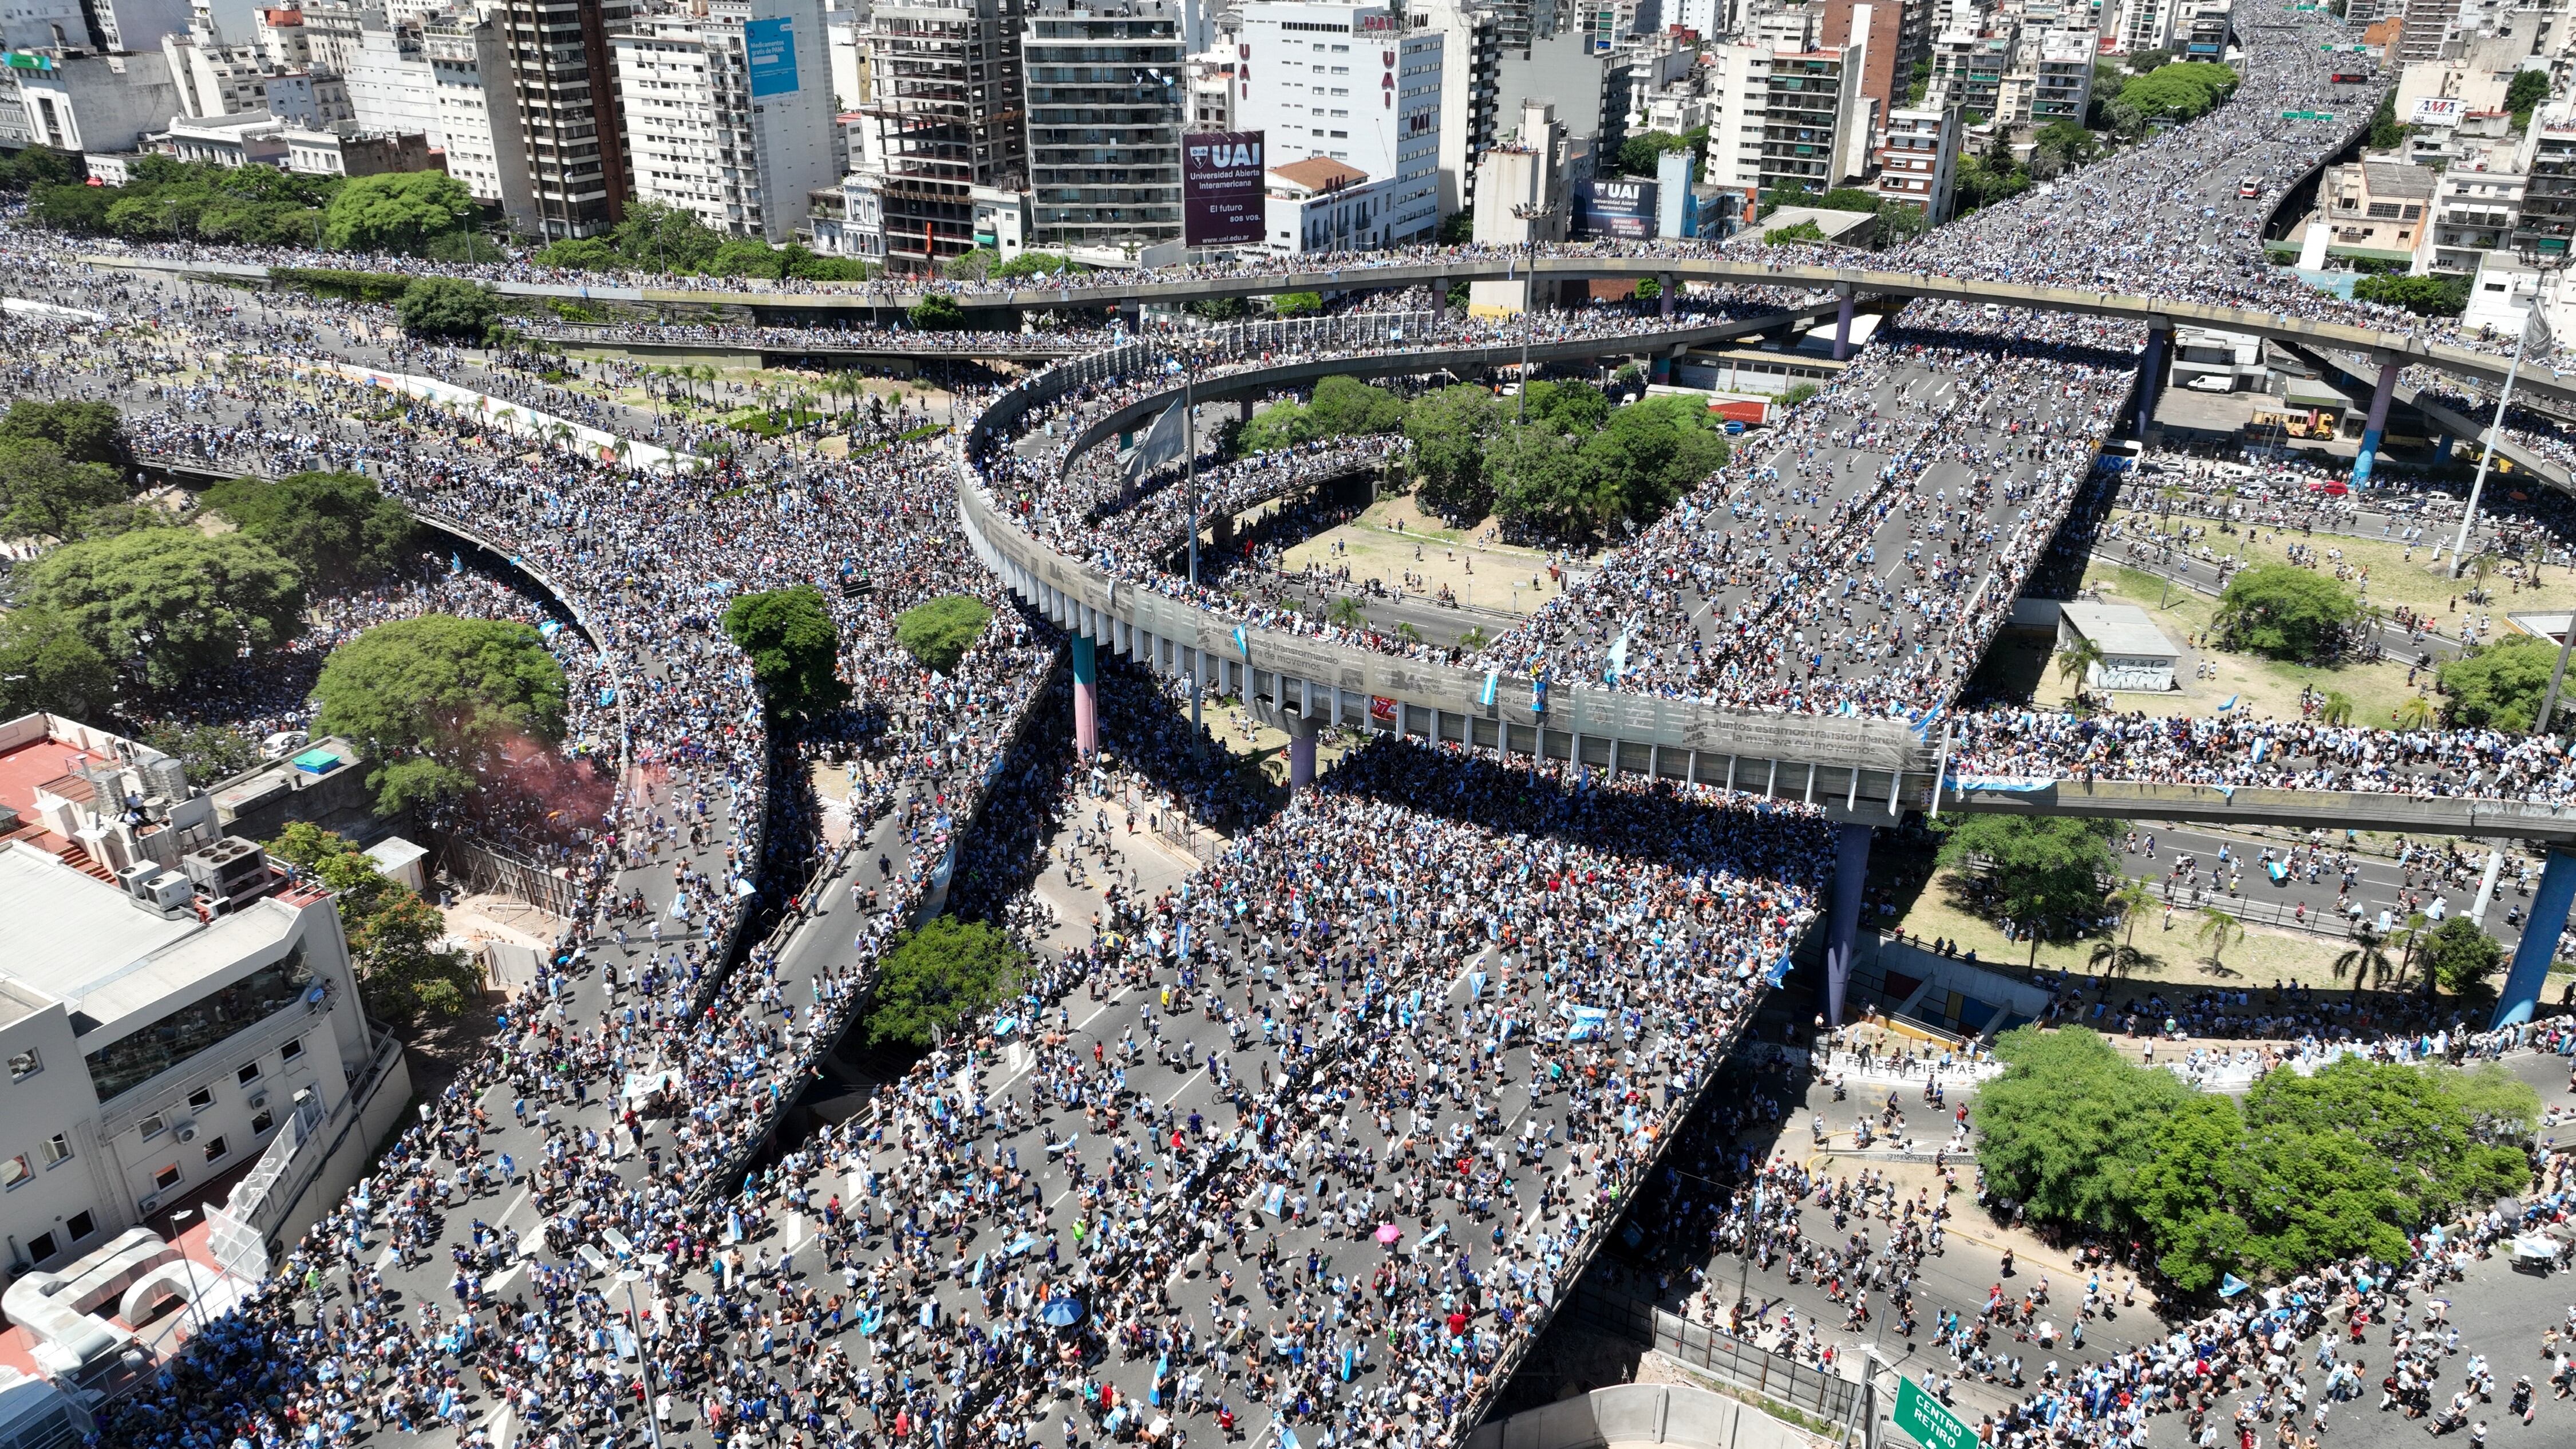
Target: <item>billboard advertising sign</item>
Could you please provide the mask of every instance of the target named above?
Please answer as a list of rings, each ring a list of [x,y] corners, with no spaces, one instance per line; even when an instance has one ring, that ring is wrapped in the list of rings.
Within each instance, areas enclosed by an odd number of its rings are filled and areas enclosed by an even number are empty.
[[[2448,97],[2419,97],[2413,103],[2411,125],[2445,127],[2458,125],[2464,112],[2464,100]]]
[[[1594,181],[1577,182],[1575,228],[1578,237],[1626,240],[1648,240],[1657,234],[1658,183],[1640,180]]]
[[[1184,241],[1190,247],[1253,243],[1264,239],[1266,206],[1264,149],[1265,131],[1191,133],[1182,137]]]
[[[745,39],[751,96],[756,99],[794,93],[800,88],[792,17],[748,20],[745,26]]]

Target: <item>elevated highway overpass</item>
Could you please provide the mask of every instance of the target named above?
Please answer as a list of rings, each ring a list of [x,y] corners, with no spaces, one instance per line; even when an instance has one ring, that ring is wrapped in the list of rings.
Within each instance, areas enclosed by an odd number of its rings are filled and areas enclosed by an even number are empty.
[[[1370,291],[1422,286],[1442,298],[1453,283],[1529,277],[1541,282],[1652,278],[1723,285],[1784,287],[1831,292],[1846,298],[1928,299],[2095,316],[2143,323],[2160,339],[2178,324],[2239,332],[2283,343],[2359,354],[2381,365],[2393,389],[2393,367],[2414,363],[2501,387],[2512,359],[2407,332],[2304,317],[2263,308],[2225,306],[2128,290],[2057,287],[1907,271],[1780,264],[1716,254],[1630,255],[1569,249],[1528,255],[1436,255],[1386,263],[1211,275],[1177,280],[1119,281],[1085,273],[1085,285],[960,291],[853,284],[806,284],[812,290],[681,288],[516,281],[491,283],[505,295],[651,307],[710,310],[756,319],[900,313],[928,294],[948,295],[963,309],[1049,310],[1071,306],[1120,308],[1297,292]],[[174,261],[99,253],[84,259],[99,265],[169,271],[240,281],[263,279],[269,269],[242,264]],[[2576,407],[2576,379],[2526,367],[2515,385],[2519,394],[2563,407]]]

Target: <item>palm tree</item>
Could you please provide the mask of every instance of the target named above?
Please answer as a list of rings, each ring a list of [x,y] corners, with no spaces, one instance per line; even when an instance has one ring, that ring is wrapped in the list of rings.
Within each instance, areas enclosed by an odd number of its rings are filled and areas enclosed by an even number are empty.
[[[1485,631],[1478,627],[1472,626],[1459,636],[1457,643],[1459,649],[1471,654],[1483,651],[1488,645],[1490,641]]]
[[[1367,628],[1367,617],[1364,609],[1352,597],[1344,596],[1337,599],[1329,608],[1326,615],[1327,622],[1339,627],[1356,630]]]
[[[2351,699],[2341,691],[2329,691],[2320,710],[2320,721],[2331,726],[2349,725],[2354,707]]]
[[[1408,643],[1420,643],[1423,637],[1418,629],[1409,622],[1399,622],[1396,627],[1395,632],[1398,637]]]
[[[2124,945],[2133,946],[2135,929],[2138,919],[2156,906],[2156,897],[2144,879],[2128,878],[2107,897],[2106,904],[2121,917],[2124,927]]]
[[[2435,721],[2436,712],[2429,698],[2419,694],[2402,701],[2392,712],[2392,720],[2396,728],[2402,730],[2415,730],[2429,728]]]
[[[2080,690],[2092,671],[2104,662],[2104,654],[2097,642],[2080,636],[2073,639],[2054,652],[2060,681],[2072,682]]]
[[[2357,987],[2370,977],[2385,983],[2396,967],[2385,948],[2386,939],[2370,925],[2356,927],[2353,946],[2335,957],[2331,964],[2332,975],[2339,982],[2350,969]]]
[[[2208,948],[2207,960],[2213,971],[2224,971],[2222,956],[2227,947],[2242,939],[2245,933],[2242,924],[2233,915],[2213,907],[2203,907],[2205,920],[2197,935],[2198,940]]]
[[[2395,938],[2404,950],[2397,967],[2396,980],[2402,983],[2410,970],[2421,939],[2429,923],[2429,917],[2421,911],[2414,911],[2406,916],[2401,927],[2395,934]]]

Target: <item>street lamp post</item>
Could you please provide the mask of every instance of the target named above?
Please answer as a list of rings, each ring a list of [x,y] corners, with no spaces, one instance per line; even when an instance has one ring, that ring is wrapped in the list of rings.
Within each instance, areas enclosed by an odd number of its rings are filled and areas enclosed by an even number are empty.
[[[662,1449],[650,1354],[646,1346],[635,1299],[635,1285],[647,1277],[643,1272],[630,1268],[618,1273],[618,1281],[624,1285],[629,1309],[629,1326],[636,1344],[639,1373],[645,1385],[644,1414],[653,1449]]]
[[[2469,536],[2477,513],[2483,487],[2504,422],[2520,368],[2536,330],[2542,350],[2547,351],[2554,343],[2541,312],[2540,289],[2536,281],[2531,302],[2518,336],[2514,356],[2489,427],[2462,522],[2454,541],[2447,575],[2455,580],[2461,572]],[[2536,271],[2542,270],[2543,257],[2535,246],[2526,245],[2520,252],[2522,260]],[[2565,264],[2567,257],[2562,253],[2555,257],[2549,271]]]

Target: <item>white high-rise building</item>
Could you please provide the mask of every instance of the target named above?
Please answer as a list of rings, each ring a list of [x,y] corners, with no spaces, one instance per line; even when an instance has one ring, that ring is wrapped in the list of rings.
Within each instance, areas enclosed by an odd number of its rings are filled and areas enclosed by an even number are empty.
[[[345,76],[349,100],[361,129],[382,134],[423,134],[434,149],[445,145],[432,69],[417,30],[370,28],[364,31],[356,60]]]
[[[526,170],[513,159],[523,154],[515,109],[507,103],[508,70],[503,37],[495,23],[466,13],[433,18],[424,28],[424,50],[431,70],[438,122],[445,141],[445,170],[479,202],[498,204],[512,217],[533,212]],[[488,81],[498,81],[502,88],[501,102],[495,105]]]
[[[1385,5],[1327,3],[1323,0],[1247,0],[1241,11],[1236,126],[1266,133],[1270,168],[1315,155],[1342,162],[1376,180],[1396,178],[1380,213],[1389,244],[1399,244],[1435,231],[1440,219],[1440,153],[1444,38],[1438,33],[1405,30],[1401,13]]]
[[[1418,0],[1407,8],[1408,22],[1422,33],[1437,35],[1442,43],[1441,100],[1439,157],[1440,207],[1443,217],[1471,206],[1477,160],[1495,140],[1501,43],[1498,21],[1491,10],[1468,0]]]
[[[843,170],[833,140],[833,87],[820,0],[711,0],[702,16],[662,15],[638,22],[636,30],[611,37],[636,199],[686,209],[718,231],[780,243],[791,239],[810,211],[810,192],[836,184]]]
[[[1708,137],[1704,178],[1709,184],[1740,193],[1749,200],[1760,186],[1770,70],[1774,51],[1762,44],[1728,44],[1710,47],[1706,52],[1711,68],[1707,79]]]

